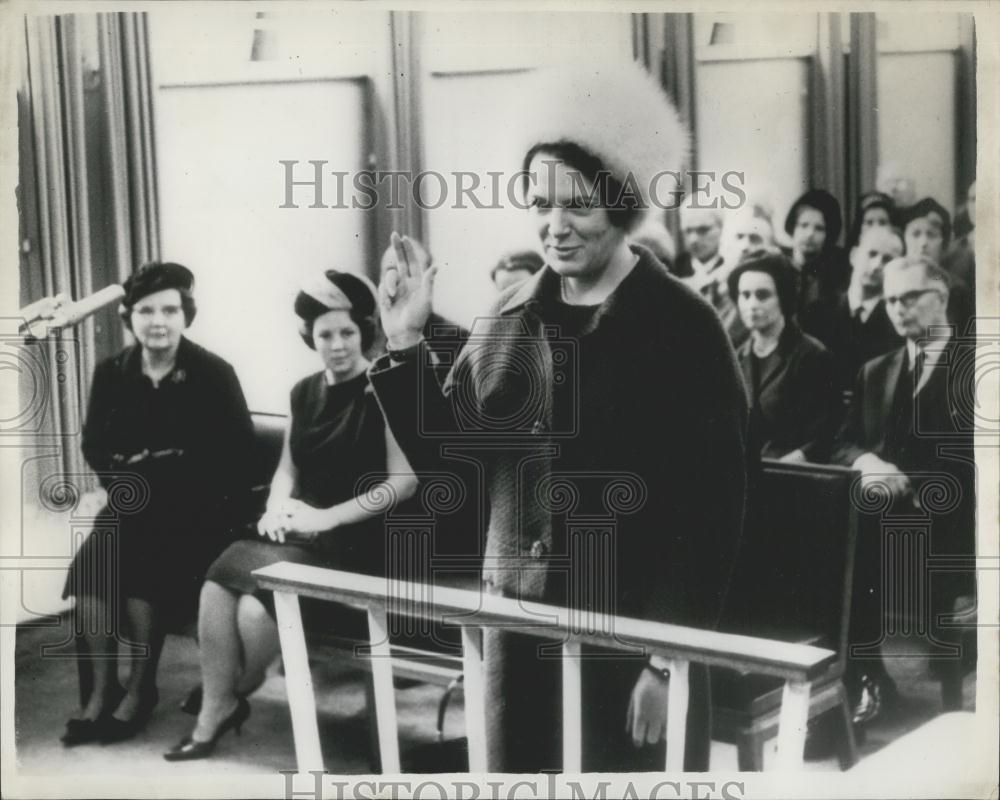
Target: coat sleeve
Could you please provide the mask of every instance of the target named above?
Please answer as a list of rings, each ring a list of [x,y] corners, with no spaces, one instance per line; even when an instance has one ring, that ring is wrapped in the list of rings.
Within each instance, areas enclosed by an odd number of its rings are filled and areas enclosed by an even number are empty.
[[[837,433],[833,454],[831,460],[835,463],[850,467],[857,458],[870,450],[865,446],[866,440],[864,433],[865,376],[867,365],[860,369],[856,377],[851,401],[846,415]]]
[[[112,453],[108,445],[107,428],[113,409],[115,391],[113,363],[109,361],[104,361],[98,365],[94,372],[82,436],[82,452],[89,466],[97,473],[101,485],[106,487],[110,479],[105,473],[112,468]]]
[[[250,488],[254,441],[253,426],[246,400],[240,383],[233,367],[227,363],[223,363],[218,376],[217,412],[214,447],[216,478],[222,481],[220,486],[222,503],[227,506],[243,503]]]
[[[650,534],[649,560],[652,566],[651,585],[645,590],[643,618],[705,628],[718,626],[742,534],[749,478],[759,463],[759,456],[748,449],[749,407],[734,353],[724,331],[711,309],[705,306],[705,314],[698,313],[685,341],[698,343],[697,352],[690,352],[683,362],[686,375],[673,370],[672,376],[677,384],[690,387],[682,411],[685,418],[673,421],[662,445],[661,488],[657,489],[666,499],[659,505],[662,518]]]
[[[430,346],[425,339],[420,345],[417,356],[403,363],[393,363],[387,354],[374,361],[369,371],[370,380],[388,426],[414,471],[417,475],[448,470],[451,466],[442,453],[449,442],[454,442],[460,438],[462,432],[454,411],[452,396],[456,391],[461,392],[460,384],[465,374],[465,347],[461,352],[455,365],[442,383],[438,364]]]
[[[841,402],[836,383],[835,365],[833,355],[825,349],[807,352],[801,361],[795,412],[800,416],[799,442],[792,444],[791,450],[801,449],[810,462],[820,462],[828,457],[832,443],[841,414]]]

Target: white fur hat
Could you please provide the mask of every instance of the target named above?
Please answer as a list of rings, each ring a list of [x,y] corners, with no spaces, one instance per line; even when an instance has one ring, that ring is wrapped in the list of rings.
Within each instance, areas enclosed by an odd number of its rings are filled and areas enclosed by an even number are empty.
[[[680,182],[669,176],[655,177],[665,171],[680,172],[688,157],[690,137],[675,108],[655,79],[634,61],[549,67],[527,76],[518,115],[522,156],[539,143],[572,142],[598,158],[618,182],[625,186],[630,174],[635,178],[627,184],[637,190],[646,210],[651,207],[650,188],[654,190],[660,206],[667,203]]]

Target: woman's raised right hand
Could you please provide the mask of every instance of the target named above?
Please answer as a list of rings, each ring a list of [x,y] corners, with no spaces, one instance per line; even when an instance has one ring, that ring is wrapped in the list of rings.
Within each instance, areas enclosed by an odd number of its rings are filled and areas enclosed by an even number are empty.
[[[431,266],[427,255],[409,236],[401,236],[394,230],[391,236],[391,248],[394,259],[390,260],[383,273],[379,288],[379,299],[381,320],[389,349],[400,350],[418,343],[423,337],[424,328],[431,314],[431,304],[436,268]]]

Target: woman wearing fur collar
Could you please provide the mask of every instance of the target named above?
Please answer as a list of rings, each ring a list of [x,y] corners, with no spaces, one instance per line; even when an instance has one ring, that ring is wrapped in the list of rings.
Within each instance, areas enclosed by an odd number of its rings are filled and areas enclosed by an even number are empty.
[[[710,628],[716,626],[741,530],[746,472],[746,401],[731,347],[712,309],[666,270],[649,251],[626,241],[655,200],[656,175],[680,168],[688,141],[675,112],[653,79],[633,64],[617,69],[558,71],[542,76],[528,95],[541,105],[515,117],[524,122],[525,195],[546,263],[540,273],[501,294],[488,319],[479,319],[442,388],[434,379],[422,333],[429,312],[436,273],[410,239],[393,234],[396,262],[384,272],[379,301],[390,353],[373,364],[370,378],[394,433],[416,472],[453,469],[464,451],[482,464],[490,512],[484,569],[485,591],[572,607],[582,614],[610,614]],[[542,640],[493,628],[484,631],[489,770],[531,773],[560,767],[560,660],[541,649]],[[589,771],[662,770],[669,673],[658,659],[585,648],[583,666],[583,768]],[[685,768],[707,770],[710,708],[706,673],[692,667]],[[582,526],[573,522],[598,515],[607,524]],[[479,545],[472,533],[469,553]]]

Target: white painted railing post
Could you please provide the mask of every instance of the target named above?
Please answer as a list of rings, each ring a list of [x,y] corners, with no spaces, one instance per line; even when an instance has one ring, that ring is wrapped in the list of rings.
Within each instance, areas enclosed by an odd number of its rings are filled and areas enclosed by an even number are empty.
[[[274,599],[277,624],[285,671],[285,682],[292,724],[297,766],[300,774],[324,769],[319,736],[315,700],[302,621],[298,595],[290,592],[274,591]]]
[[[391,653],[388,637],[386,603],[416,591],[412,585],[389,586],[376,577],[281,562],[254,572],[263,587],[273,591],[287,677],[286,683],[293,726],[298,767],[301,772],[321,771],[323,766],[312,685],[298,599],[300,593],[330,601],[368,607],[374,693],[383,772],[399,773],[400,763]],[[671,672],[666,719],[666,770],[683,772],[690,687],[689,670],[691,661],[708,666],[723,665],[752,674],[781,676],[785,681],[779,715],[777,770],[802,769],[812,677],[835,659],[835,652],[812,646],[702,630],[618,616],[614,628],[626,638],[666,657]],[[498,629],[526,629],[545,639],[558,635],[574,637],[562,644],[563,678],[564,772],[582,770],[582,710],[581,645],[616,646],[602,631],[575,631],[561,621],[554,630],[533,631],[542,613],[563,620],[558,607],[497,597],[484,607],[481,592],[446,588],[436,592],[433,604],[412,609],[422,619],[446,621],[464,616],[462,631],[466,726],[471,772],[487,772],[488,761],[482,631]]]
[[[803,769],[811,685],[808,681],[797,681],[787,680],[784,685],[780,710],[776,761],[775,768],[779,770],[799,770]]]
[[[367,611],[371,652],[371,662],[382,773],[399,773],[401,769],[398,741],[398,734],[391,653],[389,640],[386,610],[383,605],[371,604]]]
[[[686,747],[686,731],[689,700],[689,662],[684,660],[669,660],[670,673],[666,730],[666,771],[671,772],[683,772]]]
[[[569,640],[563,644],[562,674],[563,734],[563,773],[582,773],[582,694],[581,663],[580,659],[581,649],[579,642]]]
[[[472,626],[462,626],[464,702],[470,773],[484,773],[488,771],[487,758],[487,737],[485,707],[485,684],[483,672],[483,660],[481,630]]]

